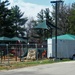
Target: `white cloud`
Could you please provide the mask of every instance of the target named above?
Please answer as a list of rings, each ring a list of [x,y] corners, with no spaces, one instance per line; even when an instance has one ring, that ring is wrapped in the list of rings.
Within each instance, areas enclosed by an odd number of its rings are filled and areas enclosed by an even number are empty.
[[[18,5],[20,7],[21,11],[25,13],[24,15],[28,17],[32,17],[36,18],[38,11],[39,13],[41,9],[50,8],[50,6],[39,5],[30,3],[25,3],[24,1],[20,0],[9,0],[9,1],[11,4],[11,6]],[[51,8],[51,10],[52,10],[52,9]]]
[[[20,9],[21,8],[24,13],[25,11],[25,14],[29,17],[34,16],[32,17],[36,17],[37,13],[40,12],[41,9],[44,9],[49,7],[37,5],[35,4],[25,3],[22,5],[21,5]]]

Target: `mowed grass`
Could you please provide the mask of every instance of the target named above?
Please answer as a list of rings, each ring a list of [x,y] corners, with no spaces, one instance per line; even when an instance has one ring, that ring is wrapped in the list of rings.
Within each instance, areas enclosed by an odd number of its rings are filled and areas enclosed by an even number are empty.
[[[71,61],[67,59],[54,61],[51,59],[43,59],[45,60],[40,60],[32,61],[20,62],[16,62],[10,63],[6,65],[0,65],[0,70],[7,70],[19,68],[27,67],[40,65],[45,64],[49,64],[59,62]]]

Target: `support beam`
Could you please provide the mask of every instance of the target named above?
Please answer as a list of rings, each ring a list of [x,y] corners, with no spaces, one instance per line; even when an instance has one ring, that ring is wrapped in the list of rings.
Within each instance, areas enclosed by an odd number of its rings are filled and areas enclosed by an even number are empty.
[[[57,7],[58,3],[64,2],[62,1],[51,1],[51,3],[55,3],[55,22],[56,26],[55,33],[55,59],[57,59]]]

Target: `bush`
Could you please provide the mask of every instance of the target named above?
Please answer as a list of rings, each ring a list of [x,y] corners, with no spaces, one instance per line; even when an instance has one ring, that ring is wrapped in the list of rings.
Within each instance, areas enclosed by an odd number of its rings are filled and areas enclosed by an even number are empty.
[[[10,53],[9,55],[10,57],[14,57],[14,54]]]

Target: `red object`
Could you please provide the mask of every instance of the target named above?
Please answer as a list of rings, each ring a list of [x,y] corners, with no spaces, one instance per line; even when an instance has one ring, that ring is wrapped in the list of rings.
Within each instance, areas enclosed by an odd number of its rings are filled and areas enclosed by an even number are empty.
[[[14,49],[12,50],[11,51],[12,54],[16,54],[16,52]]]
[[[45,49],[42,53],[42,56],[45,56],[46,55],[46,51]]]

